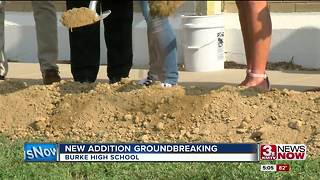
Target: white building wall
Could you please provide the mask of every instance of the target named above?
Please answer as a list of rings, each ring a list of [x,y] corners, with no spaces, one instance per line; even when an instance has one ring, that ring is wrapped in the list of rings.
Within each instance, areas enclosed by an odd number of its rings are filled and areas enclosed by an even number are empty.
[[[320,68],[320,13],[272,13],[273,27],[273,35],[270,59],[271,62],[294,60],[294,63],[302,65],[306,67]],[[32,13],[24,12],[7,12],[5,26],[5,48],[9,59],[27,62],[37,62],[36,41],[34,23]],[[241,33],[237,15],[229,12],[226,16],[225,39],[225,45],[226,59],[240,63],[245,63],[245,59]],[[133,27],[133,39],[134,61],[135,67],[147,67],[148,63],[148,56],[146,30],[146,25],[141,13],[135,13]],[[69,60],[68,30],[59,23],[58,25],[59,39],[59,60]],[[177,35],[178,44],[181,45],[181,37],[180,20],[179,15],[170,18]],[[101,63],[106,64],[106,47],[103,39],[101,41]],[[179,63],[183,62],[182,48],[179,48]],[[101,36],[103,37],[103,28],[102,26]]]
[[[320,67],[320,13],[272,13],[273,31],[270,58],[270,62],[289,61],[293,59],[294,63],[310,68]],[[225,45],[226,59],[245,64],[245,57],[240,26],[237,14],[226,14],[226,26]]]

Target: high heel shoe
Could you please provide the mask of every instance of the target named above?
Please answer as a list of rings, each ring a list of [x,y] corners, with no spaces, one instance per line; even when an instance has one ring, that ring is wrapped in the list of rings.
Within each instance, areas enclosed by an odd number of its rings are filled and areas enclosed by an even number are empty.
[[[266,73],[262,74],[259,74],[253,73],[249,70],[247,70],[247,76],[253,78],[263,78],[264,80],[265,82],[266,80],[267,86],[267,90],[270,91],[271,89],[271,85],[268,77]]]
[[[246,75],[245,79],[237,86],[243,86],[243,84],[245,84],[249,76],[249,73],[251,73],[251,69],[247,69],[246,71]]]

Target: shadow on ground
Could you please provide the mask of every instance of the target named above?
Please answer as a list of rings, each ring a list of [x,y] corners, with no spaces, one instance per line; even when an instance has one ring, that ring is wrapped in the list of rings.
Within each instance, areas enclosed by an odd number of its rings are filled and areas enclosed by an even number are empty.
[[[185,87],[187,94],[190,92],[190,95],[197,95],[206,94],[214,89],[218,89],[226,85],[232,86],[236,86],[238,85],[233,83],[215,82],[182,82],[178,85]],[[42,85],[42,79],[20,79],[13,78],[0,82],[0,94],[8,94],[25,89],[25,88],[36,85]],[[107,80],[103,79],[99,79],[94,83],[89,85],[81,84],[76,84],[71,81],[73,79],[62,79],[68,82],[59,85],[61,95],[68,93],[71,94],[83,93],[88,92],[93,89],[94,89],[97,83],[107,83]],[[304,91],[310,89],[317,88],[313,86],[286,85],[273,85],[272,88],[281,89],[287,89],[299,91]],[[74,88],[75,86],[80,88]],[[190,88],[193,91],[189,91]],[[118,90],[121,92],[121,89]]]

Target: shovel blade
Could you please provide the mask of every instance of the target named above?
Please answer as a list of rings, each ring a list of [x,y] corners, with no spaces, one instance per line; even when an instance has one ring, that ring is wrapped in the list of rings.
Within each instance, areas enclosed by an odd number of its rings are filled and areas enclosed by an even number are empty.
[[[108,11],[104,11],[99,17],[101,21],[102,20],[109,16],[111,13],[111,11],[110,10],[106,10]]]

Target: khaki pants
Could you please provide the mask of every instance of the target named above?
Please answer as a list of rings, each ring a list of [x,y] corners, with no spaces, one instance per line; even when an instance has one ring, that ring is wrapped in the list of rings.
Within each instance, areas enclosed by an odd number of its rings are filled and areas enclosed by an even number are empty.
[[[42,73],[46,70],[50,69],[54,69],[58,70],[58,66],[56,65],[56,61],[58,57],[58,51],[57,28],[57,22],[56,11],[55,7],[51,1],[31,1],[33,9],[34,16],[36,27],[36,32],[38,48],[38,59],[40,64],[40,68]],[[5,10],[4,5],[4,0],[0,5],[0,75],[5,76],[8,71],[8,66],[4,51],[4,12]]]

